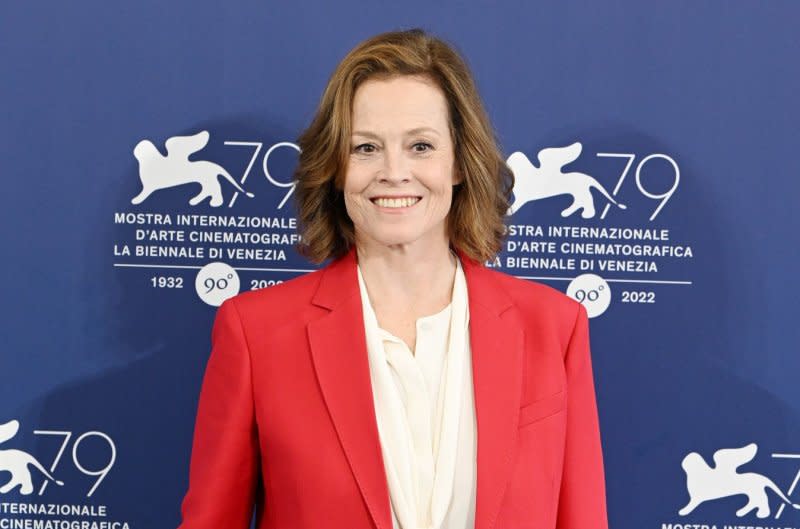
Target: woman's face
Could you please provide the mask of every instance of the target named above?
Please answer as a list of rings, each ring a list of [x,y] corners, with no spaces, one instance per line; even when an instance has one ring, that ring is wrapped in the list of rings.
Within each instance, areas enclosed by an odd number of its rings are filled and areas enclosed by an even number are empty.
[[[448,108],[444,94],[433,82],[417,76],[399,76],[386,79],[369,80],[360,85],[355,94],[353,104],[351,148],[344,181],[344,198],[347,212],[355,227],[356,242],[361,245],[414,246],[424,249],[447,243],[446,219],[452,200],[452,187],[459,182],[455,173],[453,142],[451,138]]]

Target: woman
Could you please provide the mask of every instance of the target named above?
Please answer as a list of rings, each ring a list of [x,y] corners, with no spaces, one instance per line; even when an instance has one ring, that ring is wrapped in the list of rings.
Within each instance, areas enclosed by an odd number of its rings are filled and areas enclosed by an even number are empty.
[[[554,290],[490,270],[480,265],[500,250],[512,178],[499,153],[471,76],[461,58],[440,40],[416,30],[379,35],[359,45],[339,64],[325,91],[314,121],[302,137],[296,192],[305,251],[313,261],[334,260],[325,268],[269,289],[236,296],[220,307],[213,333],[213,347],[201,393],[190,472],[190,486],[183,504],[184,529],[248,528],[254,504],[258,528],[537,528],[586,529],[606,527],[602,459],[588,345],[587,317],[582,307]]]

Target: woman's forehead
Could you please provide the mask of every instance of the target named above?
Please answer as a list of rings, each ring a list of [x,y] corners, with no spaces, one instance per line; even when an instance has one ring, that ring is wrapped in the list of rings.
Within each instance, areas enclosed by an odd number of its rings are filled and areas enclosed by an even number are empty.
[[[441,132],[449,129],[448,104],[443,92],[432,80],[418,76],[396,76],[388,78],[370,79],[361,84],[355,94],[353,102],[353,131],[364,131],[375,132],[376,130],[401,128],[408,131],[427,128]]]

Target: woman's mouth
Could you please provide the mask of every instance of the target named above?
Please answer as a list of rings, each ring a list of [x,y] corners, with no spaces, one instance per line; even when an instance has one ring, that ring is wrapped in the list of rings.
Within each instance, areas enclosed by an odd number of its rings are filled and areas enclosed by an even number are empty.
[[[422,199],[420,197],[407,196],[409,197],[377,197],[370,200],[379,207],[388,208],[404,208],[412,206]]]

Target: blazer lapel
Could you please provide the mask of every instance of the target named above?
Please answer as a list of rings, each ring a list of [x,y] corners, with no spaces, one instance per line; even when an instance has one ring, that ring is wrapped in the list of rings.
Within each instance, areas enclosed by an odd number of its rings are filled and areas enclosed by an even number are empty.
[[[508,311],[513,305],[512,300],[487,269],[460,253],[468,287],[470,318],[470,333],[473,369],[473,379],[477,425],[477,481],[475,529],[491,529],[499,511],[512,466],[516,444],[522,381],[523,333],[514,311]]]
[[[323,272],[319,287],[313,299],[314,304],[330,310],[328,314],[308,324],[308,332],[314,365],[322,392],[343,449],[368,510],[377,529],[391,529],[392,525],[389,497],[375,415],[364,328],[361,302],[357,281],[355,252],[351,252],[328,266]]]
[[[362,496],[377,528],[388,529],[392,527],[389,495],[375,415],[360,296],[357,281],[355,252],[351,250],[347,255],[331,264],[325,269],[312,303],[331,312],[307,324],[313,359],[320,386],[341,443]],[[477,483],[475,529],[491,529],[500,507],[511,470],[516,443],[522,380],[523,333],[512,309],[512,300],[488,270],[459,252],[468,287],[473,378],[477,424]]]

